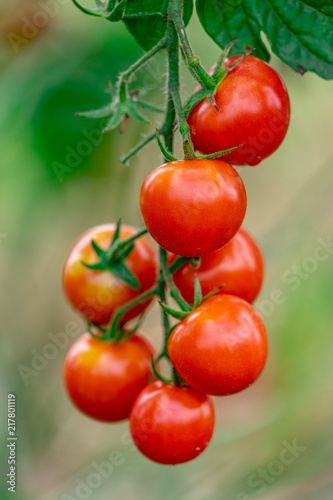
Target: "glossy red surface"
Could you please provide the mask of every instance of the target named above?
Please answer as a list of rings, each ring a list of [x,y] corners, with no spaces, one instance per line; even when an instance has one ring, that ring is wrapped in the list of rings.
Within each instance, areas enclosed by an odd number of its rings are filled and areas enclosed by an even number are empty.
[[[104,251],[109,247],[116,228],[116,224],[104,224],[92,228],[81,235],[70,251],[65,263],[63,273],[63,285],[67,298],[75,309],[91,321],[98,324],[107,324],[115,310],[135,298],[142,292],[152,287],[157,276],[157,264],[156,253],[146,237],[142,236],[136,240],[134,248],[125,261],[127,266],[137,278],[142,286],[140,291],[135,290],[109,271],[97,271],[86,268],[82,263],[95,264],[99,260],[91,245],[93,239]],[[150,304],[151,300],[148,300],[131,309],[124,317],[123,323],[137,316]],[[138,230],[132,226],[121,225],[120,239],[125,239],[135,234]]]
[[[176,326],[169,339],[168,348],[169,356],[176,370],[188,385],[200,392],[213,395],[226,395],[236,393],[250,386],[258,377],[264,368],[267,356],[268,346],[267,336],[265,327],[259,315],[249,303],[237,297],[230,295],[215,295],[204,302]]]
[[[64,361],[64,380],[67,391],[74,405],[82,412],[92,418],[108,422],[114,422],[128,418],[131,407],[135,399],[140,392],[149,382],[151,371],[151,356],[154,352],[150,342],[138,333],[128,339],[117,344],[113,344],[93,338],[90,334],[86,333],[75,342],[69,351]]]
[[[176,464],[186,462],[195,458],[202,453],[209,443],[213,434],[215,417],[213,403],[209,397],[198,393],[189,388],[171,386],[158,381],[144,388],[133,405],[130,417],[130,427],[133,440],[140,451],[148,458],[156,462],[164,464]]]
[[[182,266],[174,275],[174,280],[182,295],[188,302],[193,303],[194,295],[194,288],[195,277],[196,275],[201,285],[203,296],[204,296],[221,286],[223,287],[216,293],[235,295],[244,299],[251,303],[255,300],[259,293],[263,282],[264,266],[263,256],[257,244],[247,231],[241,228],[230,242],[218,251],[202,256],[199,268],[194,268],[188,263]]]
[[[219,86],[215,96],[218,111],[205,99],[198,104],[191,112],[188,118],[191,136],[195,149],[204,154],[209,154],[242,145],[238,150],[223,156],[224,160],[235,165],[256,165],[275,151],[281,144],[287,132],[290,120],[290,103],[288,94],[285,84],[278,74],[271,66],[255,56],[248,56],[237,65],[226,77]],[[233,56],[225,60],[225,68],[233,63],[239,56]]]
[[[245,214],[247,201],[244,184],[235,169],[227,163],[221,160],[186,160],[167,163],[153,170],[144,181],[141,192],[140,203],[142,217],[149,232],[159,245],[175,254],[189,257],[203,255],[221,248],[235,235],[243,221]]]

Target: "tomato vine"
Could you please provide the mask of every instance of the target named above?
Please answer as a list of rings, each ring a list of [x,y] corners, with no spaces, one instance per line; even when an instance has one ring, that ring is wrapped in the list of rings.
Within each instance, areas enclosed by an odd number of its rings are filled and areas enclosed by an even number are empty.
[[[140,208],[145,227],[141,231],[119,223],[94,227],[79,238],[67,257],[64,272],[65,293],[73,307],[87,319],[87,328],[91,335],[86,335],[74,344],[65,360],[65,383],[71,399],[81,411],[94,418],[110,422],[130,418],[132,437],[139,450],[152,460],[167,464],[181,463],[195,458],[206,448],[214,432],[214,407],[209,395],[228,395],[244,390],[258,378],[266,363],[268,346],[265,326],[252,305],[262,286],[264,264],[260,249],[242,226],[247,206],[246,190],[240,176],[231,165],[255,165],[274,152],[282,143],[289,127],[290,107],[288,92],[280,76],[267,63],[267,51],[258,40],[255,29],[250,35],[255,47],[242,38],[243,46],[235,52],[239,40],[227,40],[215,66],[208,73],[192,50],[186,29],[193,7],[192,0],[148,1],[144,3],[134,0],[96,0],[96,9],[87,8],[72,0],[84,13],[113,22],[123,21],[145,51],[142,57],[120,74],[109,104],[100,109],[78,114],[90,118],[106,119],[104,133],[118,128],[124,133],[129,118],[145,123],[144,111],[165,114],[162,124],[120,159],[125,164],[155,138],[166,163],[151,171],[143,182],[140,199]],[[141,99],[139,94],[130,90],[132,76],[160,52],[165,52],[167,61],[167,99],[164,111]],[[155,296],[160,301],[164,335],[162,350],[156,354],[138,331],[144,313]],[[215,29],[222,21],[213,14],[220,11],[226,20],[234,26],[224,5],[216,5],[216,0],[197,0],[196,7],[204,29],[222,46]],[[180,53],[188,70],[199,85],[184,104],[180,97]],[[314,61],[314,55],[303,54],[296,68],[316,67],[318,73],[331,74],[325,65]],[[174,157],[174,136],[176,123],[182,139],[184,159]],[[187,421],[182,418],[182,412],[197,426],[195,436],[186,432]],[[171,366],[170,378],[164,377],[159,363],[166,358]],[[262,30],[262,12],[255,12],[257,31]],[[158,255],[146,236],[147,231],[159,246]],[[167,405],[161,420],[159,413],[161,404]],[[168,294],[176,304],[177,309],[167,303]],[[145,427],[147,419],[152,424],[149,433]],[[132,328],[127,325],[131,319],[136,322]],[[251,54],[256,47],[259,57]],[[332,17],[329,8],[324,16]],[[85,393],[84,383],[91,389]],[[148,357],[152,367],[147,369]]]

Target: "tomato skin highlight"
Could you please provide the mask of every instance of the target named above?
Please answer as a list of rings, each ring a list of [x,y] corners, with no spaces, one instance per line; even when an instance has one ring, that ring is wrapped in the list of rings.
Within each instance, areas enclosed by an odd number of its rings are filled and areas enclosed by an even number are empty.
[[[177,464],[189,461],[201,454],[208,445],[213,435],[215,416],[214,407],[212,401],[208,396],[198,393],[187,387],[179,387],[165,384],[160,381],[156,381],[145,388],[137,398],[132,407],[130,418],[130,429],[135,445],[150,460],[163,464]]]
[[[146,177],[141,190],[140,203],[141,213],[145,224],[150,234],[161,247],[175,254],[189,257],[200,256],[218,249],[225,245],[236,233],[241,225],[245,215],[247,202],[245,187],[239,175],[232,166],[221,160],[198,160],[181,160],[168,163],[156,168]]]
[[[258,378],[266,363],[268,348],[266,329],[259,315],[249,303],[237,297],[230,295],[215,295],[205,301],[176,326],[170,337],[168,345],[168,352],[170,359],[176,370],[186,383],[195,390],[212,395],[227,395],[236,393],[248,387]]]
[[[157,276],[157,260],[155,251],[146,237],[142,236],[135,241],[134,249],[125,260],[125,263],[141,284],[141,290],[137,291],[108,271],[99,271],[88,269],[82,262],[93,264],[98,263],[98,258],[91,245],[92,239],[104,250],[108,249],[117,226],[112,223],[93,227],[80,236],[69,252],[63,269],[63,284],[66,295],[69,301],[76,310],[91,321],[97,324],[107,324],[115,310],[122,306],[153,286]],[[136,306],[127,312],[123,318],[122,323],[126,322],[143,312],[151,302],[151,298]],[[135,234],[138,230],[132,226],[121,225],[120,239],[125,239]]]
[[[247,165],[254,166],[270,155],[281,145],[287,132],[290,120],[290,103],[287,89],[282,79],[270,65],[258,58],[250,55],[240,62],[226,77],[218,87],[215,97],[217,105],[220,111],[218,111],[205,99],[195,106],[187,120],[190,127],[191,138],[195,149],[204,154],[210,154],[233,147],[243,145],[236,150],[223,156],[224,160],[234,165]],[[240,55],[236,55],[226,59],[224,67],[229,67]]]
[[[117,422],[128,418],[132,404],[139,393],[149,383],[151,372],[151,355],[155,354],[150,342],[139,333],[134,334],[130,338],[115,344],[96,339],[87,332],[77,340],[70,349],[65,359],[63,372],[65,385],[68,394],[73,403],[81,412],[94,419],[107,422]]]
[[[174,281],[177,287],[186,301],[193,304],[195,276],[197,277],[201,285],[203,296],[224,285],[216,294],[229,294],[238,296],[251,303],[255,300],[259,293],[262,285],[264,272],[264,262],[262,254],[257,244],[248,232],[241,228],[230,242],[220,249],[215,252],[202,256],[200,265],[197,269],[187,263],[174,273]]]

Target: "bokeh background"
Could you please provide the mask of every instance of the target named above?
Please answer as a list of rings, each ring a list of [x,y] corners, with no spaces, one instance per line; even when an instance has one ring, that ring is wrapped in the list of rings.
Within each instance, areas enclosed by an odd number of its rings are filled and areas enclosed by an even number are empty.
[[[118,159],[159,123],[154,115],[151,126],[131,122],[123,137],[117,131],[101,137],[102,124],[73,116],[75,112],[95,108],[108,102],[107,85],[142,53],[124,26],[83,15],[69,0],[0,0],[0,58],[0,221],[1,289],[0,312],[1,341],[0,362],[1,499],[12,498],[7,489],[7,393],[17,394],[17,500],[111,499],[209,500],[331,500],[333,496],[333,367],[332,358],[333,336],[332,306],[333,300],[333,140],[333,112],[332,85],[312,74],[298,75],[274,57],[272,63],[287,83],[292,105],[292,118],[287,138],[280,149],[256,168],[238,168],[248,190],[248,211],[244,225],[260,243],[266,259],[266,283],[256,304],[267,325],[271,351],[265,371],[255,386],[240,394],[216,400],[217,422],[214,438],[206,452],[191,463],[174,467],[155,465],[133,449],[126,422],[113,425],[98,423],[81,415],[68,401],[62,383],[62,365],[68,346],[55,347],[51,360],[42,355],[46,345],[53,343],[50,336],[63,332],[73,320],[82,333],[85,325],[66,303],[61,286],[62,263],[71,243],[88,227],[120,218],[127,223],[141,226],[138,201],[141,183],[147,173],[161,162],[158,148],[152,143],[133,160],[128,168],[120,165]],[[154,105],[161,105],[164,98],[165,64],[161,56],[137,75],[132,87],[143,87]],[[219,50],[192,18],[188,32],[194,48],[207,69],[218,58]],[[158,348],[161,344],[158,306],[153,307],[142,327]],[[96,476],[96,464],[109,460],[112,452],[113,472]],[[184,96],[190,93],[195,82],[183,71]],[[27,377],[22,377],[22,370],[34,368]]]

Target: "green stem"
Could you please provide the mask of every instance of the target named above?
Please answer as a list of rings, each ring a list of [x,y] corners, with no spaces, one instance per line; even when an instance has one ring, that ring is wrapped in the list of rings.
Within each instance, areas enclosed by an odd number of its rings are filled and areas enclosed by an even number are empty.
[[[166,148],[161,140],[158,130],[156,132],[156,136],[157,142],[159,146],[163,156],[167,163],[168,162],[178,161],[178,159],[171,154]]]
[[[162,135],[164,139],[164,143],[167,150],[171,153],[173,153],[174,129],[175,118],[176,114],[173,99],[171,94],[169,91],[168,96],[167,107],[164,121],[162,125],[159,130],[160,135]],[[170,79],[170,72],[169,74],[169,81]]]
[[[164,332],[164,345],[160,355],[159,354],[158,360],[162,359],[162,357],[167,357],[167,350],[168,336],[170,329],[170,323],[168,314],[162,309],[162,320]],[[159,292],[158,292],[161,302],[166,303],[165,284],[163,277],[162,270],[162,266],[161,262],[164,257],[161,253],[165,252],[160,246],[159,250],[160,260],[160,279],[158,283],[158,288]]]
[[[163,278],[167,285],[169,289],[170,296],[176,301],[180,308],[184,311],[191,311],[191,307],[189,303],[184,300],[180,293],[178,289],[175,285],[169,267],[167,263],[167,254],[164,249],[160,248],[160,260],[161,270]]]
[[[126,70],[120,74],[120,77],[118,85],[119,89],[119,97],[121,102],[125,102],[127,99],[127,87],[131,77],[138,70],[147,62],[154,56],[159,52],[167,47],[167,39],[168,38],[164,37],[151,49],[145,53],[142,57]]]
[[[199,58],[194,53],[192,49],[186,33],[182,13],[183,1],[175,0],[170,0],[168,14],[174,25],[178,36],[186,64],[193,75],[203,88],[209,93],[214,92],[215,84],[214,79],[207,73],[201,64]]]
[[[176,30],[172,22],[169,22],[167,33],[168,35],[168,48],[169,92],[172,96],[173,101],[179,122],[179,129],[182,136],[184,155],[186,160],[194,160],[196,157],[190,135],[190,129],[187,123],[180,95],[179,57],[179,42]]]
[[[172,96],[169,95],[168,98],[167,107],[164,121],[158,131],[161,136],[163,136],[166,149],[171,152],[173,151],[173,143],[174,133],[173,131],[175,119],[175,111]],[[125,155],[121,157],[120,162],[124,165],[126,165],[128,161],[149,143],[156,138],[156,133],[152,133],[144,139],[139,143]],[[165,159],[166,163],[168,160],[166,157]]]
[[[181,386],[185,383],[183,381],[176,371],[174,367],[172,370],[172,380],[174,385],[177,386]]]
[[[142,149],[153,140],[155,139],[156,135],[155,133],[152,133],[144,139],[138,144],[133,148],[125,155],[120,158],[120,162],[124,165],[126,165],[129,160]]]
[[[159,295],[159,285],[156,285],[149,290],[144,292],[131,301],[127,303],[122,307],[118,309],[113,317],[109,327],[106,329],[105,336],[106,339],[113,342],[113,343],[117,343],[121,338],[122,334],[121,330],[120,325],[121,320],[126,313],[128,311],[137,305],[143,302],[149,298],[155,295]]]
[[[185,257],[178,257],[172,264],[170,267],[170,271],[172,275],[173,274],[181,267],[190,260],[191,260],[191,258]]]

